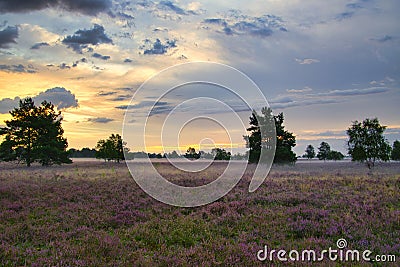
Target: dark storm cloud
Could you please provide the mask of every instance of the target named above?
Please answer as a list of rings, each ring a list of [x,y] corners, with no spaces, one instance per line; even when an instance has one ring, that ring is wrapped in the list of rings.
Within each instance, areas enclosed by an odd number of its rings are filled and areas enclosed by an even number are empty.
[[[104,60],[109,60],[111,57],[110,56],[102,55],[98,53],[94,53],[93,55],[92,53],[92,57]]]
[[[78,101],[75,96],[68,90],[62,87],[56,87],[47,90],[38,94],[39,95],[32,97],[36,104],[38,104],[44,101],[50,102],[55,105],[59,109],[63,109],[73,107],[78,107]],[[21,98],[17,96],[13,99],[9,98],[5,98],[0,100],[0,113],[5,114],[11,110],[19,105]]]
[[[50,45],[46,42],[39,42],[41,43],[37,43],[33,45],[32,45],[30,49],[36,50],[44,46],[48,46]]]
[[[166,40],[165,43],[163,43],[158,39],[153,43],[151,43],[151,41],[147,39],[147,40],[143,41],[146,43],[140,48],[144,49],[144,52],[142,52],[146,55],[161,55],[167,53],[168,49],[176,47],[176,41],[174,40]],[[148,47],[146,50],[146,46]]]
[[[40,10],[48,8],[58,8],[72,12],[76,12],[88,15],[97,15],[98,13],[105,12],[109,11],[113,3],[109,0],[44,0],[0,0],[0,13],[23,13],[27,12]]]
[[[0,30],[0,48],[9,48],[10,46],[10,44],[15,44],[17,43],[16,40],[18,37],[19,36],[18,31],[18,27],[16,26],[9,26],[2,30]],[[1,7],[0,9],[1,11]]]
[[[276,31],[287,31],[283,24],[282,18],[272,15],[266,15],[259,17],[254,17],[243,15],[238,12],[235,12],[223,18],[208,18],[203,20],[204,24],[208,25],[207,29],[211,28],[215,30],[220,33],[223,33],[227,35],[248,35],[256,37],[267,37],[271,35]]]
[[[104,27],[98,24],[94,24],[93,28],[88,30],[85,29],[76,31],[74,35],[70,35],[66,37],[61,42],[69,46],[68,47],[72,48],[75,52],[82,53],[82,49],[88,48],[88,45],[96,45],[104,43],[112,43],[112,39],[108,37],[105,33]]]
[[[96,118],[90,118],[87,120],[88,122],[99,123],[104,124],[114,121],[114,119],[103,117],[98,117]]]
[[[25,66],[21,64],[15,65],[10,65],[0,64],[0,71],[12,72],[17,73],[36,73],[36,71],[32,65]]]

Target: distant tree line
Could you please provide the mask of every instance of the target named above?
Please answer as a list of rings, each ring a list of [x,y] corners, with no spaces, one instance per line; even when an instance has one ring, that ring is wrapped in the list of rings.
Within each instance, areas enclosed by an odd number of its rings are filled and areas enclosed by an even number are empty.
[[[292,163],[296,162],[296,156],[292,149],[296,144],[296,139],[292,132],[285,130],[283,113],[273,115],[272,110],[266,107],[262,109],[260,116],[254,110],[250,118],[249,136],[243,136],[249,149],[245,154],[232,155],[223,148],[215,148],[208,152],[201,151],[197,152],[194,148],[189,147],[184,155],[180,155],[175,151],[164,154],[158,153],[130,152],[122,138],[119,134],[112,134],[106,139],[99,140],[95,148],[71,149],[67,151],[68,141],[63,136],[62,119],[61,112],[56,110],[54,105],[45,101],[36,107],[32,98],[27,98],[19,101],[19,106],[10,111],[11,119],[5,121],[6,126],[0,129],[0,135],[4,136],[0,148],[0,161],[15,161],[29,166],[36,162],[44,166],[55,164],[72,163],[70,157],[94,157],[110,161],[119,162],[123,160],[143,157],[156,158],[176,158],[183,157],[191,159],[207,158],[217,160],[246,159],[251,163],[259,162],[262,149],[272,149],[272,144],[276,145],[274,163]],[[364,162],[370,168],[374,167],[376,161],[400,160],[400,143],[397,139],[391,147],[383,135],[386,127],[381,125],[377,118],[371,119],[367,118],[361,122],[354,121],[347,131],[348,139],[347,143],[348,153],[354,161]],[[312,145],[308,145],[303,156],[307,158],[312,158],[316,156],[321,160],[341,160],[345,156],[340,152],[332,150],[327,142],[322,142],[318,148],[318,154]],[[275,124],[275,129],[266,127]]]
[[[343,160],[345,156],[340,152],[338,151],[331,150],[331,149],[330,145],[326,142],[321,142],[320,146],[318,148],[318,152],[316,155],[314,147],[311,144],[306,147],[305,154],[301,157],[305,158],[310,159],[317,157],[320,160]]]

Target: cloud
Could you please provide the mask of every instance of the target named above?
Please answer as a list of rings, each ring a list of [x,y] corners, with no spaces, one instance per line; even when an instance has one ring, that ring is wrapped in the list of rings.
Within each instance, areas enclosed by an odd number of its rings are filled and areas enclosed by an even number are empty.
[[[389,89],[385,87],[369,87],[371,88],[357,89],[335,90],[330,91],[326,93],[321,93],[315,95],[322,96],[348,96],[365,95],[383,93],[389,91]]]
[[[55,87],[39,93],[39,94],[33,97],[33,99],[37,105],[44,101],[50,102],[55,105],[59,109],[64,109],[72,107],[78,107],[78,101],[75,96],[68,90],[62,87]],[[18,96],[13,99],[9,98],[4,98],[0,100],[0,113],[5,114],[14,108],[19,106],[19,101],[22,99]]]
[[[326,131],[318,133],[316,133],[308,134],[311,136],[329,137],[335,136],[340,137],[346,136],[346,132],[342,130],[340,131]]]
[[[114,107],[117,109],[125,110],[130,106],[128,105],[122,105]]]
[[[0,100],[0,114],[5,114],[12,110],[19,105],[20,98],[18,97],[13,98],[15,99],[8,98],[4,98]]]
[[[287,101],[279,102],[271,102],[270,106],[271,106],[272,109],[281,109],[293,107],[304,106],[316,105],[325,104],[331,104],[340,102],[338,100],[330,99],[300,99],[298,100]]]
[[[376,38],[372,38],[369,40],[375,41],[381,43],[390,42],[388,41],[393,41],[395,38],[393,36],[387,35],[382,36],[384,37]]]
[[[185,10],[176,5],[170,1],[160,1],[158,5],[158,8],[162,10],[172,11],[179,15],[185,15],[187,14]]]
[[[0,64],[0,71],[3,71],[17,73],[36,73],[36,71],[32,65],[25,66],[21,64],[15,65],[8,65]]]
[[[9,48],[10,46],[10,44],[15,44],[17,43],[16,40],[18,37],[19,36],[18,31],[18,27],[16,26],[9,26],[4,29],[0,31],[0,48]],[[1,11],[1,6],[0,9]]]
[[[158,37],[154,43],[153,43],[148,39],[147,38],[144,42],[145,44],[140,48],[144,49],[144,52],[142,52],[146,55],[159,55],[166,54],[168,50],[168,49],[176,47],[176,40],[166,40],[165,43],[162,43]],[[146,48],[147,45],[147,50]]]
[[[118,92],[112,91],[106,92],[102,91],[98,93],[98,96],[108,96],[116,94]]]
[[[82,49],[87,48],[89,44],[94,45],[105,43],[113,43],[112,39],[108,37],[105,33],[104,27],[98,24],[94,24],[93,28],[88,30],[85,29],[76,31],[74,35],[70,35],[66,37],[61,42],[69,46],[68,47],[72,48],[75,52],[82,53]],[[89,48],[90,52],[92,50]]]
[[[286,91],[289,93],[300,93],[311,92],[312,90],[313,89],[309,87],[305,87],[302,89],[287,89]]]
[[[107,60],[111,58],[112,57],[108,56],[102,55],[98,53],[94,53],[93,55],[92,53],[92,57],[97,58],[104,60]]]
[[[40,103],[45,100],[52,103],[53,104],[59,109],[64,109],[74,107],[78,107],[78,101],[75,96],[72,92],[62,87],[54,87],[38,94],[38,95],[34,97],[35,102],[39,102]]]
[[[68,64],[64,63],[62,63],[58,66],[60,70],[61,69],[71,69],[71,68]]]
[[[355,12],[351,11],[349,11],[341,13],[336,16],[336,20],[340,21],[352,18],[354,16]]]
[[[112,101],[124,101],[132,98],[132,95],[119,95],[114,98],[110,99]]]
[[[88,122],[99,123],[104,124],[114,121],[114,119],[103,117],[98,117],[94,118],[88,118],[87,122],[88,120]]]
[[[313,59],[309,58],[303,59],[297,59],[296,57],[295,61],[300,64],[302,65],[306,64],[307,65],[320,62],[318,59]]]
[[[111,8],[112,4],[110,0],[50,0],[34,0],[28,1],[6,0],[0,0],[0,13],[24,13],[32,11],[42,10],[48,8],[58,8],[72,12],[76,12],[87,15],[96,15],[102,12],[107,12]]]
[[[283,31],[287,31],[283,24],[283,20],[279,17],[272,15],[266,15],[259,17],[254,17],[242,14],[238,11],[233,11],[226,16],[222,18],[208,18],[203,20],[203,24],[209,25],[205,29],[209,29],[210,27],[219,33],[223,33],[227,35],[248,35],[256,37],[267,37],[273,34],[275,30]]]
[[[39,42],[41,43],[37,43],[33,45],[32,45],[30,49],[34,49],[32,50],[38,49],[44,46],[48,46],[50,45],[46,42]]]

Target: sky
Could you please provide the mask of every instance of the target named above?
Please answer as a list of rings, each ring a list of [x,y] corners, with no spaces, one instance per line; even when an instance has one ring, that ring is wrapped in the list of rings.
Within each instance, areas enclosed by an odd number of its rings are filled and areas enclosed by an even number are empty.
[[[146,148],[134,142],[137,137],[128,140],[128,147],[135,151],[159,152],[163,147],[167,151],[184,148],[190,145],[202,148],[217,146],[234,148],[233,152],[244,151],[243,128],[236,120],[238,114],[245,122],[250,115],[250,109],[236,106],[235,96],[213,85],[185,86],[162,98],[157,87],[145,86],[138,92],[141,85],[149,79],[163,87],[164,80],[157,73],[174,65],[195,62],[215,62],[232,66],[253,80],[261,90],[275,114],[284,112],[286,129],[296,134],[297,145],[294,150],[299,155],[303,154],[306,146],[311,143],[316,147],[323,141],[327,141],[333,149],[346,152],[346,130],[353,121],[376,117],[387,127],[385,135],[389,142],[400,139],[400,118],[399,114],[400,84],[400,2],[396,0],[379,0],[288,1],[270,0],[174,1],[56,0],[19,1],[13,0],[0,0],[0,127],[9,116],[8,111],[18,105],[18,100],[30,96],[38,103],[44,100],[51,101],[63,114],[63,125],[70,148],[94,147],[99,139],[107,138],[111,133],[121,133],[128,105],[131,111],[125,122],[141,133],[140,114],[147,110],[154,99],[159,100],[150,119],[151,124],[146,133]],[[165,120],[173,109],[179,114],[175,119]],[[166,134],[159,131],[163,124],[170,130]],[[190,68],[184,68],[186,77],[191,77]],[[190,122],[181,118],[202,117]],[[166,135],[166,143],[160,142],[161,135]],[[219,120],[206,120],[211,115]],[[234,101],[234,109],[229,108]]]

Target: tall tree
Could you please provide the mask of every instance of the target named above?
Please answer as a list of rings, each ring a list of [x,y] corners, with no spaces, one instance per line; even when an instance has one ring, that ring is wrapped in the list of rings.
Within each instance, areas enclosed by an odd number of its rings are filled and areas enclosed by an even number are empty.
[[[305,157],[309,159],[311,159],[315,157],[315,151],[314,147],[310,144],[309,144],[306,149],[305,152],[306,152],[304,156]]]
[[[276,146],[274,161],[276,163],[291,163],[296,161],[296,156],[292,149],[296,144],[295,137],[292,133],[285,130],[285,126],[283,125],[284,119],[283,113],[274,116],[271,109],[264,107],[261,111],[262,115],[258,115],[256,111],[253,112],[250,118],[250,127],[246,130],[251,132],[250,136],[244,136],[249,150],[249,157],[248,159],[250,163],[255,163],[259,162],[262,149],[271,150],[275,142]],[[275,125],[275,129],[271,129],[272,121]]]
[[[390,152],[391,149],[390,146],[384,137],[383,134],[387,126],[382,126],[377,118],[371,119],[367,118],[362,122],[354,121],[350,128],[348,128],[347,133],[349,137],[348,144],[348,153],[352,156],[352,160],[355,161],[366,162],[368,168],[373,167],[376,161],[379,160],[385,161],[389,160]]]
[[[0,146],[0,159],[6,161],[12,161],[16,160],[20,162],[24,162],[29,167],[35,161],[40,163],[45,166],[54,164],[69,163],[73,162],[69,158],[66,149],[68,145],[67,141],[63,136],[64,132],[61,125],[62,119],[60,111],[56,111],[54,105],[44,100],[39,107],[35,106],[34,102],[31,97],[19,101],[19,107],[9,112],[13,119],[5,121],[6,127],[2,128],[0,133],[6,135],[5,139]]]
[[[115,161],[120,162],[120,161],[125,159],[124,156],[124,151],[129,153],[129,149],[125,147],[126,143],[122,141],[122,137],[118,134],[111,134],[109,138],[106,140],[99,140],[96,146],[96,158],[100,158],[105,160],[106,161],[114,160]]]
[[[396,161],[400,160],[400,141],[396,140],[397,141],[394,141],[392,150],[391,155],[391,159],[394,160],[398,160]]]
[[[329,154],[331,153],[331,149],[329,144],[326,142],[321,142],[320,146],[318,148],[319,152],[318,152],[317,156],[319,160],[325,160],[329,159]]]

